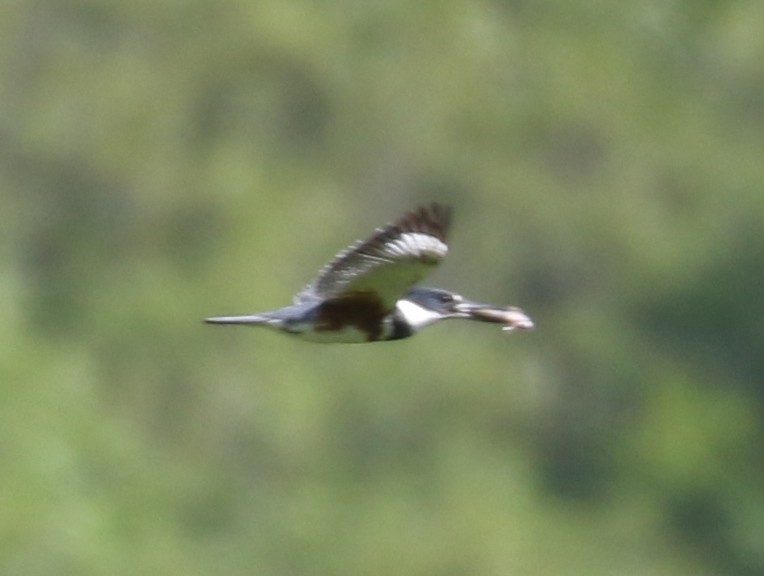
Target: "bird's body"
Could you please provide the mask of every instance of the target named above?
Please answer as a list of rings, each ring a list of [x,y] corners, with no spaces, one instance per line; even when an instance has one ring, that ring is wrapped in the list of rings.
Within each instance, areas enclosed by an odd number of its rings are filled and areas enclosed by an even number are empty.
[[[444,290],[431,288],[414,288],[415,284],[428,274],[448,253],[447,236],[450,223],[450,208],[437,204],[432,204],[409,213],[396,222],[378,230],[368,239],[351,245],[320,271],[317,278],[296,296],[293,305],[278,310],[245,316],[214,317],[206,319],[208,323],[264,326],[314,342],[337,342],[348,343],[396,340],[412,336],[421,328],[443,319],[462,318],[504,324],[506,329],[531,328],[534,323],[518,308],[503,308],[469,302],[458,295]]]

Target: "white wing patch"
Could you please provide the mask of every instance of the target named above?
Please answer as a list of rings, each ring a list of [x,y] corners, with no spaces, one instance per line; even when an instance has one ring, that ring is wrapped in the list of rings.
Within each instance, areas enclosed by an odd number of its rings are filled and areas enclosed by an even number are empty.
[[[398,238],[385,244],[383,249],[384,255],[394,259],[404,259],[411,258],[424,259],[431,258],[435,260],[440,260],[447,254],[448,248],[446,244],[437,238],[427,234],[416,232],[409,232],[401,234]]]

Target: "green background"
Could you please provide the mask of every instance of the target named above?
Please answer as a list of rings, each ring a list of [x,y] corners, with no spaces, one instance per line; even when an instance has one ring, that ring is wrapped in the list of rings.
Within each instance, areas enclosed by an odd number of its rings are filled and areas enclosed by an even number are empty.
[[[764,573],[764,6],[760,0],[581,0],[312,1],[306,0],[6,0],[0,10],[0,572],[4,575],[378,575],[755,576]],[[538,324],[535,332],[506,335],[495,326],[453,322],[436,326],[410,340],[372,345],[320,346],[264,331],[207,327],[203,317],[282,307],[338,249],[417,205],[435,199],[455,206],[451,254],[430,281],[474,299],[523,306]]]

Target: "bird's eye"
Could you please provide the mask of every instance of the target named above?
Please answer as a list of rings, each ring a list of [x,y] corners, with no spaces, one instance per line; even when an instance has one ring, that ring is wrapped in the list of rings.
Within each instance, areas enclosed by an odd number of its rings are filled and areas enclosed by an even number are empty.
[[[449,303],[453,301],[454,299],[453,295],[452,295],[448,293],[442,293],[440,296],[440,301],[443,303]]]

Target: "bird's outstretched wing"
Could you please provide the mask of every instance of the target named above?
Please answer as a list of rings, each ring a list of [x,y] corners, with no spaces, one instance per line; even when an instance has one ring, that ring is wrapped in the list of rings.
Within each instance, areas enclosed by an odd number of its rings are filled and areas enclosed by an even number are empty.
[[[393,309],[398,299],[429,273],[447,255],[447,236],[450,224],[451,208],[435,202],[412,211],[393,223],[379,229],[368,239],[357,242],[341,252],[321,270],[317,278],[295,297],[295,301],[299,303],[318,298],[325,300],[348,297],[358,295],[380,300],[385,310]]]

